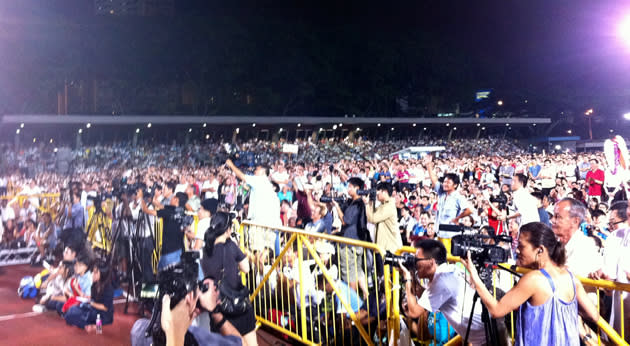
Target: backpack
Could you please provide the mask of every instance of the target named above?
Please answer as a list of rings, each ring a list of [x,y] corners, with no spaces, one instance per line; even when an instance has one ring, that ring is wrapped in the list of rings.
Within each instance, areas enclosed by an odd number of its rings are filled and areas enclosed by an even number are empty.
[[[19,297],[23,299],[35,298],[38,294],[38,290],[36,286],[34,278],[31,276],[25,276],[20,280],[20,284],[17,291]]]

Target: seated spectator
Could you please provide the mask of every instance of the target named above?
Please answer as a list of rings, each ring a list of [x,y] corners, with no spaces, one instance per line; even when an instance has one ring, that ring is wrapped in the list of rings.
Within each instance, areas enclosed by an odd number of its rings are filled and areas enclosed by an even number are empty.
[[[99,315],[103,325],[112,324],[114,319],[113,290],[109,268],[106,263],[93,264],[91,275],[91,296],[89,300],[78,305],[75,305],[68,309],[64,316],[66,323],[84,329],[89,332],[94,332],[96,329],[96,322]]]
[[[61,316],[63,306],[67,300],[67,299],[64,293],[65,288],[70,285],[70,281],[74,273],[73,269],[74,265],[74,261],[62,261],[54,278],[45,285],[40,286],[42,290],[45,289],[45,294],[40,298],[38,304],[33,305],[33,311],[38,312],[43,312],[47,310],[52,310],[57,311]]]
[[[74,276],[71,280],[70,287],[66,288],[64,293],[68,299],[67,300],[62,310],[65,313],[73,306],[89,301],[91,296],[92,278],[92,274],[89,270],[91,263],[87,254],[82,254],[77,259],[74,265]]]

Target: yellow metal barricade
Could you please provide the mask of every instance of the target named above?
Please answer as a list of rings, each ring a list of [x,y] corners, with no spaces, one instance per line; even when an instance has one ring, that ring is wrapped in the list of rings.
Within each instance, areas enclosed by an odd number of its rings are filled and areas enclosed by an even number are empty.
[[[306,344],[339,345],[362,343],[368,345],[387,343],[398,338],[393,329],[399,324],[391,315],[392,303],[391,268],[380,260],[385,252],[375,244],[347,238],[283,227],[270,227],[244,222],[239,229],[239,244],[252,264],[250,272],[243,275],[244,282],[250,290],[257,321],[282,335]]]
[[[623,300],[621,300],[621,309],[622,314],[621,319],[621,337],[607,322],[602,319],[597,323],[598,329],[598,343],[603,344],[602,332],[607,336],[608,344],[621,345],[629,345],[624,339],[623,330],[623,322],[625,318],[623,314]],[[630,284],[616,282],[605,280],[594,280],[581,277],[577,277],[585,288],[590,287],[598,290],[617,290],[626,292],[630,292]],[[400,296],[398,290],[394,290],[392,306],[394,307],[393,312],[393,319],[399,317],[399,311],[397,307],[399,306]],[[513,266],[506,264],[498,264],[500,266],[522,274],[529,272],[531,269]],[[403,247],[395,254],[410,253],[415,254],[416,249],[412,247]],[[446,345],[458,345],[462,344],[462,336],[459,335],[449,341]],[[510,333],[512,341],[514,341],[514,317],[511,315],[511,324]],[[395,283],[399,282],[400,278],[398,271],[394,269],[392,280]],[[449,255],[447,260],[451,263],[458,263],[461,258]],[[493,275],[495,287],[493,287],[495,297],[496,299],[496,272],[501,269],[495,269]],[[427,344],[436,340],[419,340],[420,343]],[[400,331],[396,331],[397,336]]]

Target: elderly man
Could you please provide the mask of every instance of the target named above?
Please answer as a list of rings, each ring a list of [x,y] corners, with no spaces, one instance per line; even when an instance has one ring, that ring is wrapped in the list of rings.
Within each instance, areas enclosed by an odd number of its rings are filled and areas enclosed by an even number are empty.
[[[552,228],[561,243],[565,245],[567,257],[566,266],[576,275],[585,277],[589,274],[596,271],[601,268],[602,260],[594,240],[585,235],[580,229],[580,225],[586,219],[586,207],[580,202],[572,198],[565,198],[556,204],[552,220]]]
[[[630,228],[628,224],[628,201],[617,201],[611,206],[608,224],[611,233],[606,240],[604,248],[604,258],[602,269],[592,273],[588,276],[594,279],[602,279],[611,280],[624,283],[629,283],[630,263]],[[612,309],[610,319],[610,324],[621,334],[621,318],[623,315],[624,333],[625,341],[630,341],[630,293],[619,290],[612,291]],[[621,313],[622,299],[623,301],[623,314]]]

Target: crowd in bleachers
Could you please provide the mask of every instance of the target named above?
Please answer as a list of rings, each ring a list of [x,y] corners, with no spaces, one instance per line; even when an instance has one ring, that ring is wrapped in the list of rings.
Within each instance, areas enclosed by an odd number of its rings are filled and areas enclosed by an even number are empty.
[[[274,227],[286,226],[373,242],[386,249],[396,249],[403,245],[417,246],[425,239],[451,238],[450,234],[439,229],[439,224],[454,224],[481,229],[485,234],[513,236],[512,244],[501,243],[516,261],[520,226],[532,222],[542,222],[550,226],[567,247],[567,266],[575,275],[628,282],[627,221],[627,192],[613,165],[608,165],[602,152],[588,153],[530,154],[511,141],[495,138],[482,139],[430,140],[385,142],[364,140],[348,141],[298,142],[298,155],[282,153],[282,144],[260,141],[245,142],[226,151],[225,143],[142,146],[118,145],[83,148],[72,152],[71,174],[59,174],[46,169],[30,177],[24,176],[23,166],[42,159],[46,154],[37,150],[14,152],[7,149],[8,155],[14,163],[0,181],[0,189],[29,197],[2,199],[2,248],[36,247],[33,264],[52,257],[65,228],[86,227],[95,198],[102,199],[105,214],[114,219],[113,228],[129,218],[124,235],[128,237],[140,230],[142,239],[151,237],[138,220],[143,214],[165,218],[169,206],[182,207],[198,216],[200,227],[181,233],[174,246],[161,252],[166,262],[174,261],[168,255],[184,250],[203,250],[205,232],[217,211],[236,212],[242,220],[248,219]],[[367,301],[378,301],[371,288],[379,283],[366,280],[370,274],[342,259],[362,259],[360,253],[319,240],[315,247],[334,274],[334,279],[350,299],[352,308],[369,324],[379,313]],[[99,280],[84,277],[89,272],[100,272],[90,259],[64,258],[59,267],[57,279],[51,279],[41,305],[63,312],[52,301],[77,297],[79,302],[91,304],[89,289],[81,284]],[[285,254],[282,268],[272,275],[273,286],[282,282],[295,289],[300,284],[308,286],[306,304],[317,305],[332,293],[319,271],[308,268],[309,282],[297,282],[294,260],[298,249],[293,248]],[[248,262],[257,281],[262,279],[284,241],[273,234],[255,235],[241,259]],[[409,159],[390,157],[391,153],[413,145],[444,145],[446,149],[438,154]],[[615,328],[620,329],[619,301],[627,295],[614,293],[611,301],[606,300],[607,314]],[[559,216],[575,217],[575,209],[563,209],[567,201],[576,201],[585,207],[575,228],[559,223]],[[43,193],[62,193],[58,203],[43,211],[37,196]],[[417,335],[421,324],[427,331],[428,315],[418,317],[411,313],[406,323]],[[375,202],[357,191],[375,189]],[[380,259],[372,259],[371,269],[382,271]],[[413,294],[421,297],[422,285],[414,283]],[[112,270],[125,270],[126,262],[122,260]],[[101,309],[104,286],[99,285],[99,303]],[[337,198],[322,200],[322,196],[345,197],[346,203]],[[297,299],[294,291],[286,299]],[[151,259],[140,260],[148,267]],[[146,198],[147,189],[155,191]]]

